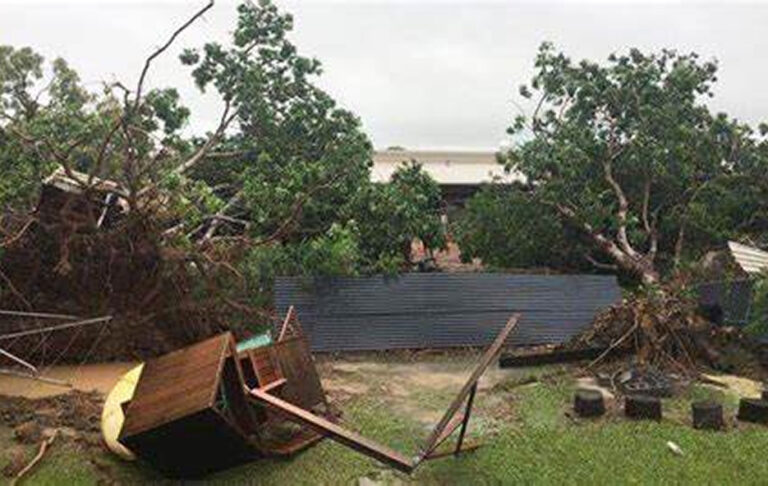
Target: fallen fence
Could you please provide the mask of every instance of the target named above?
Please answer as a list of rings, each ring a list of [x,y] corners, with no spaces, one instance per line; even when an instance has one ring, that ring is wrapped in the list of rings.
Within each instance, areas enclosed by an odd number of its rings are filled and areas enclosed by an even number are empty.
[[[444,348],[488,345],[503,327],[509,315],[518,312],[524,314],[521,322],[507,343],[515,345],[558,344],[566,341],[589,325],[596,313],[620,300],[620,290],[615,277],[595,275],[518,275],[494,273],[449,274],[445,273],[412,273],[392,277],[382,276],[326,278],[283,277],[277,279],[275,287],[275,305],[278,312],[285,315],[290,305],[296,306],[313,351],[329,352],[419,348]]]

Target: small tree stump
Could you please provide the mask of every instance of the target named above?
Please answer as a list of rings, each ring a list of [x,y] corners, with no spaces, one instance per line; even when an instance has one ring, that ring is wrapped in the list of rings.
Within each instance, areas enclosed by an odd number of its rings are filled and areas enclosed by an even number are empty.
[[[605,412],[605,406],[602,393],[596,390],[581,389],[576,392],[574,399],[574,410],[576,414],[582,417],[597,417],[603,415]]]
[[[692,410],[693,426],[695,429],[714,430],[720,430],[724,427],[723,412],[722,404],[710,401],[700,401],[692,403]]]
[[[625,400],[625,415],[630,418],[637,419],[647,419],[660,421],[662,417],[662,410],[660,398],[642,395],[634,395],[632,396],[627,396]]]
[[[757,423],[768,424],[768,401],[757,399],[744,398],[740,400],[737,416],[737,419],[743,421]]]

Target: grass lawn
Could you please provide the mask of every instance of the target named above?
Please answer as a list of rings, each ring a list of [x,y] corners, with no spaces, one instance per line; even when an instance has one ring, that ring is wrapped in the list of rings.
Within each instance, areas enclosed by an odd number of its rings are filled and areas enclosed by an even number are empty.
[[[710,397],[724,401],[727,416],[734,416],[737,397],[702,386],[694,386],[684,397],[664,401],[665,420],[661,423],[631,422],[623,419],[619,410],[611,410],[606,418],[595,421],[576,421],[566,416],[575,385],[571,376],[551,366],[505,372],[493,371],[493,381],[481,386],[467,441],[482,440],[486,446],[456,459],[451,457],[425,463],[410,477],[390,470],[369,459],[328,440],[288,460],[261,460],[208,477],[210,484],[276,484],[285,485],[356,484],[363,476],[386,483],[449,484],[768,484],[768,428],[742,425],[723,433],[694,431],[688,423],[690,400]],[[440,357],[421,363],[372,362],[338,367],[333,363],[322,363],[321,372],[333,399],[341,404],[346,425],[392,447],[413,454],[456,391],[472,365],[468,358]],[[25,484],[94,484],[106,478],[126,484],[163,480],[147,467],[118,461],[97,449],[73,441],[59,440]],[[0,425],[0,451],[14,446],[9,429]],[[672,454],[665,442],[674,441],[684,450],[684,456]],[[537,374],[542,379],[530,384],[516,385]],[[420,372],[411,377],[403,371],[415,366]]]

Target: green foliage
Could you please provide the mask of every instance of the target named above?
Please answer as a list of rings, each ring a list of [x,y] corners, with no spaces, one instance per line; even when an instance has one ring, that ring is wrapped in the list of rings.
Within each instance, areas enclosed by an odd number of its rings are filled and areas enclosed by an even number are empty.
[[[488,266],[498,268],[544,267],[576,270],[584,263],[583,254],[587,250],[581,242],[578,235],[562,225],[558,218],[546,207],[531,197],[528,191],[521,187],[492,184],[481,189],[469,200],[453,226],[452,230],[464,261],[470,261],[474,258],[479,258]]]
[[[310,237],[326,233],[334,223],[341,221],[359,187],[367,184],[371,159],[371,144],[361,130],[359,120],[351,112],[338,108],[332,98],[314,84],[321,71],[319,61],[301,56],[287,37],[293,26],[292,16],[280,12],[270,1],[262,1],[255,5],[243,4],[238,9],[239,17],[231,47],[209,42],[201,50],[187,50],[181,57],[182,62],[193,67],[192,75],[201,90],[215,89],[236,115],[237,131],[224,142],[225,147],[236,154],[233,159],[223,163],[214,157],[194,171],[194,176],[213,184],[228,183],[242,187],[247,218],[253,221],[251,231],[255,237],[271,235],[283,228],[286,219],[296,219],[289,232],[284,230],[280,240],[298,242]]]
[[[345,225],[333,224],[326,233],[316,238],[298,243],[284,244],[277,243],[257,246],[249,251],[240,266],[249,288],[249,294],[256,305],[269,305],[274,278],[281,275],[308,276],[346,276],[355,275],[359,272],[361,256],[358,246],[359,237],[355,225]]]
[[[334,223],[324,234],[297,241],[287,241],[280,244],[257,246],[250,251],[245,266],[252,288],[269,293],[275,275],[336,276],[378,272],[391,274],[410,269],[411,242],[419,238],[430,250],[445,246],[445,235],[440,215],[442,203],[438,184],[417,164],[411,161],[399,167],[388,184],[367,184],[361,187],[356,199],[352,205],[346,223]]]
[[[752,304],[750,309],[749,322],[746,329],[750,333],[756,336],[763,336],[768,335],[768,274],[763,274],[753,282],[753,287]]]
[[[90,92],[83,86],[77,73],[62,59],[56,59],[48,65],[42,56],[27,47],[19,49],[0,45],[0,170],[3,174],[0,184],[0,207],[26,209],[34,204],[41,181],[58,166],[65,165],[72,169],[111,179],[133,188],[147,184],[158,178],[190,150],[190,145],[178,135],[189,115],[189,110],[181,105],[176,89],[157,89],[147,93],[137,112],[126,113],[126,106],[114,92],[118,85],[106,86],[102,92]],[[152,171],[142,165],[151,161]]]
[[[722,114],[713,115],[703,100],[712,96],[712,87],[716,80],[717,63],[701,60],[697,54],[681,54],[669,49],[649,55],[632,48],[627,54],[609,56],[605,65],[586,60],[576,63],[547,43],[541,46],[535,62],[536,72],[530,84],[521,89],[522,96],[533,99],[537,106],[532,118],[517,117],[508,131],[523,140],[503,157],[508,169],[521,172],[530,184],[532,196],[568,225],[577,228],[592,241],[593,248],[630,271],[640,273],[652,272],[658,261],[671,265],[677,243],[689,257],[697,257],[702,251],[737,232],[765,225],[765,200],[760,201],[756,194],[765,194],[765,189],[736,189],[763,181],[766,169],[766,140],[747,126]],[[745,202],[752,208],[763,207],[763,213],[738,212],[738,206]],[[681,229],[688,233],[681,240]],[[749,221],[755,213],[759,219]]]
[[[361,243],[361,248],[366,264],[370,269],[391,272],[398,268],[403,268],[411,263],[411,245],[414,240],[420,240],[429,250],[445,248],[446,236],[441,218],[442,208],[442,200],[439,185],[423,169],[419,163],[412,161],[401,164],[393,174],[389,184],[370,184],[362,188],[353,216],[359,228]]]

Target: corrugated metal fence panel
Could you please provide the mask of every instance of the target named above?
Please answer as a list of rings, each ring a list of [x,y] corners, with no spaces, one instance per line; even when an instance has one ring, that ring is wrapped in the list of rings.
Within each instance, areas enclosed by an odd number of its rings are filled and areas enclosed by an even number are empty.
[[[710,313],[709,317],[715,322],[728,325],[743,326],[748,324],[753,296],[753,282],[747,279],[742,280],[722,281],[709,282],[701,284],[697,287],[699,305],[706,311]]]
[[[378,276],[366,277],[322,278],[287,277],[278,278],[275,285],[276,308],[283,315],[293,304],[314,351],[373,350],[404,348],[482,346],[490,343],[513,312],[522,312],[523,319],[510,339],[512,344],[526,345],[564,342],[587,326],[598,311],[620,300],[620,290],[615,277],[588,275],[519,275],[484,273],[451,274],[445,273],[413,273],[392,277]]]

